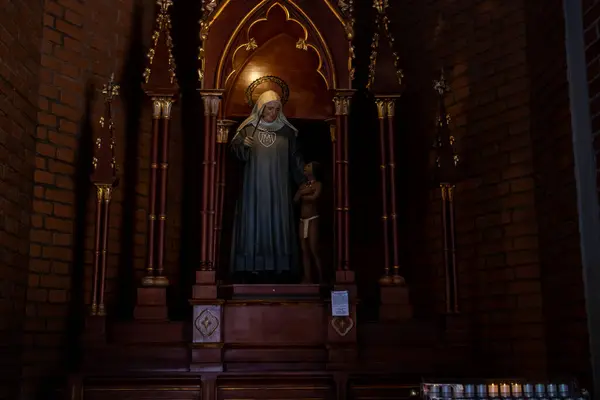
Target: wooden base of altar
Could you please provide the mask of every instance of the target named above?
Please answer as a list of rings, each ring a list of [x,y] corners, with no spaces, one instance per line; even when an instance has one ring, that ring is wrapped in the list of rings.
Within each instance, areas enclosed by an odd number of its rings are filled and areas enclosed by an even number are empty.
[[[191,371],[302,371],[353,368],[356,360],[356,298],[351,296],[351,313],[350,317],[332,318],[328,288],[317,285],[226,285],[219,287],[219,299],[191,299],[193,309]]]
[[[137,320],[143,320],[166,321],[168,317],[167,299],[166,288],[162,287],[141,287],[137,289],[137,303],[134,312],[134,318]]]
[[[70,377],[69,387],[65,390],[70,400],[102,400],[108,398],[115,400],[142,400],[152,398],[168,400],[196,399],[209,400],[268,400],[299,399],[332,400],[362,399],[383,400],[393,399],[397,400],[420,399],[420,377],[390,375],[354,375],[344,376],[328,373],[287,373],[265,374],[223,374],[219,376],[190,374],[163,374],[156,374],[120,376],[84,376],[78,375]]]
[[[381,291],[380,320],[385,321],[406,321],[412,319],[413,315],[413,309],[409,299],[409,290],[407,286],[404,285],[400,286],[382,286]]]

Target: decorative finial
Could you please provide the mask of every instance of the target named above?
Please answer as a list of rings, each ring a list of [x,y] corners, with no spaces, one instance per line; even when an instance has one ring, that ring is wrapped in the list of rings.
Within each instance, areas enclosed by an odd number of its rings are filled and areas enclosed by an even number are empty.
[[[387,8],[389,7],[388,0],[374,0],[373,6],[377,11],[380,14],[385,14]]]
[[[445,78],[445,73],[443,68],[441,68],[441,71],[439,80],[434,80],[433,83],[434,83],[433,87],[438,93],[441,96],[448,92],[450,92],[450,88]]]
[[[114,78],[114,73],[112,73],[108,82],[108,83],[103,86],[102,93],[105,97],[105,102],[110,102],[112,101],[114,97],[119,96],[120,85],[116,84]]]
[[[217,8],[218,4],[217,0],[204,0],[203,3],[203,8],[206,14],[206,16],[210,16],[214,11]]]
[[[167,12],[168,8],[173,5],[173,1],[171,0],[157,0],[156,4],[160,6],[162,12]]]

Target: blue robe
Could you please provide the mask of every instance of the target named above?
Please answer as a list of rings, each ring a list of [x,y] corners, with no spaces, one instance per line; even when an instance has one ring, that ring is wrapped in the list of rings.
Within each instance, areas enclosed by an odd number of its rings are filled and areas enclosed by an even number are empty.
[[[296,133],[289,127],[285,125],[275,133],[275,141],[268,147],[262,143],[269,145],[274,135],[258,130],[254,133],[254,143],[251,148],[244,146],[243,141],[247,135],[253,135],[255,127],[248,124],[231,141],[232,150],[239,159],[245,163],[244,167],[242,192],[238,200],[234,219],[231,267],[231,273],[250,272],[288,273],[295,274],[299,272],[297,234],[293,208],[294,184],[299,186],[305,179],[303,172],[304,163],[297,149]]]

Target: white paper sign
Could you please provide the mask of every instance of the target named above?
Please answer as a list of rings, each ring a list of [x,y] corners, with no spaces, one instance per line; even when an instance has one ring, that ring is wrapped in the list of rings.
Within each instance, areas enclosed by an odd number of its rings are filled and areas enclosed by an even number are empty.
[[[349,302],[349,296],[348,291],[332,291],[331,294],[332,316],[335,317],[344,317],[350,315]]]

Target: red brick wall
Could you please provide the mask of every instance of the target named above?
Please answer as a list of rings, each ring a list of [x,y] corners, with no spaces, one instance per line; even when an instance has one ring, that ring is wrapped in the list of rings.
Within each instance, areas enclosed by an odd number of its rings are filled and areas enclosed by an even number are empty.
[[[15,398],[19,382],[27,282],[29,232],[35,152],[34,138],[36,134],[38,74],[40,55],[39,47],[42,31],[42,7],[38,0],[15,0],[4,2],[0,19],[0,213],[0,398]]]
[[[404,57],[408,87],[406,103],[417,103],[414,107],[424,110],[421,115],[405,115],[412,123],[410,134],[416,137],[410,147],[419,146],[425,155],[432,142],[436,112],[436,97],[431,85],[440,67],[445,66],[453,92],[447,96],[447,106],[453,120],[452,129],[457,138],[465,178],[456,188],[456,227],[458,238],[459,285],[463,317],[470,322],[472,349],[479,362],[478,374],[496,375],[513,374],[529,376],[544,375],[546,353],[537,237],[538,229],[535,210],[534,169],[531,133],[531,95],[526,52],[527,44],[524,1],[497,2],[493,1],[476,2],[466,1],[437,2],[429,6],[419,1],[410,2],[394,21]],[[441,279],[440,202],[439,191],[433,191],[420,225],[426,227],[418,241],[424,242],[421,268],[432,271],[433,280],[425,275],[413,283],[438,294],[438,306],[443,298]]]
[[[108,310],[114,314],[128,314],[133,306],[134,280],[138,279],[145,262],[145,241],[148,174],[150,106],[140,87],[145,60],[144,48],[149,44],[153,21],[154,4],[130,1],[85,3],[75,0],[45,0],[44,7],[39,97],[35,99],[40,109],[37,117],[36,152],[33,197],[33,212],[31,216],[29,285],[26,321],[24,375],[28,379],[62,375],[76,353],[74,338],[81,326],[82,303],[89,303],[93,241],[93,218],[95,194],[89,179],[93,138],[103,107],[99,90],[111,74],[122,84],[120,97],[114,106],[117,131],[117,162],[120,166],[121,183],[114,193],[111,209],[107,293]],[[181,185],[177,178],[180,172],[177,154],[180,150],[177,123],[175,123],[169,190],[174,194]],[[169,208],[169,233],[176,237],[179,225],[178,200],[174,195]],[[179,243],[169,242],[167,256],[168,272],[172,273],[178,262]]]
[[[587,382],[590,376],[588,338],[578,224],[577,198],[574,165],[566,59],[564,17],[561,0],[548,0],[542,3],[527,2],[527,28],[529,72],[531,79],[531,131],[536,189],[536,206],[539,234],[537,241],[540,259],[548,369],[550,375],[571,374]]]
[[[464,0],[427,5],[416,0],[394,8],[394,25],[405,67],[407,86],[404,117],[408,126],[410,167],[426,164],[425,157],[416,160],[413,149],[421,148],[424,155],[431,143],[436,107],[432,83],[440,66],[446,68],[453,92],[447,96],[447,106],[453,120],[452,129],[457,138],[465,178],[456,189],[456,225],[458,240],[459,283],[463,318],[470,320],[472,347],[489,375],[507,374],[533,376],[573,373],[584,379],[589,371],[586,326],[577,225],[577,216],[564,41],[564,25],[561,0],[554,0],[543,3],[520,1],[502,2],[490,1],[476,2]],[[425,228],[411,238],[425,253],[414,255],[413,265],[420,271],[413,276],[411,286],[438,296],[430,305],[415,296],[425,306],[442,312],[443,282],[439,190],[427,191],[418,181],[424,178],[412,172],[406,176],[410,187],[416,188],[412,210],[419,210],[410,226]],[[431,197],[426,211],[419,205],[428,191]]]

